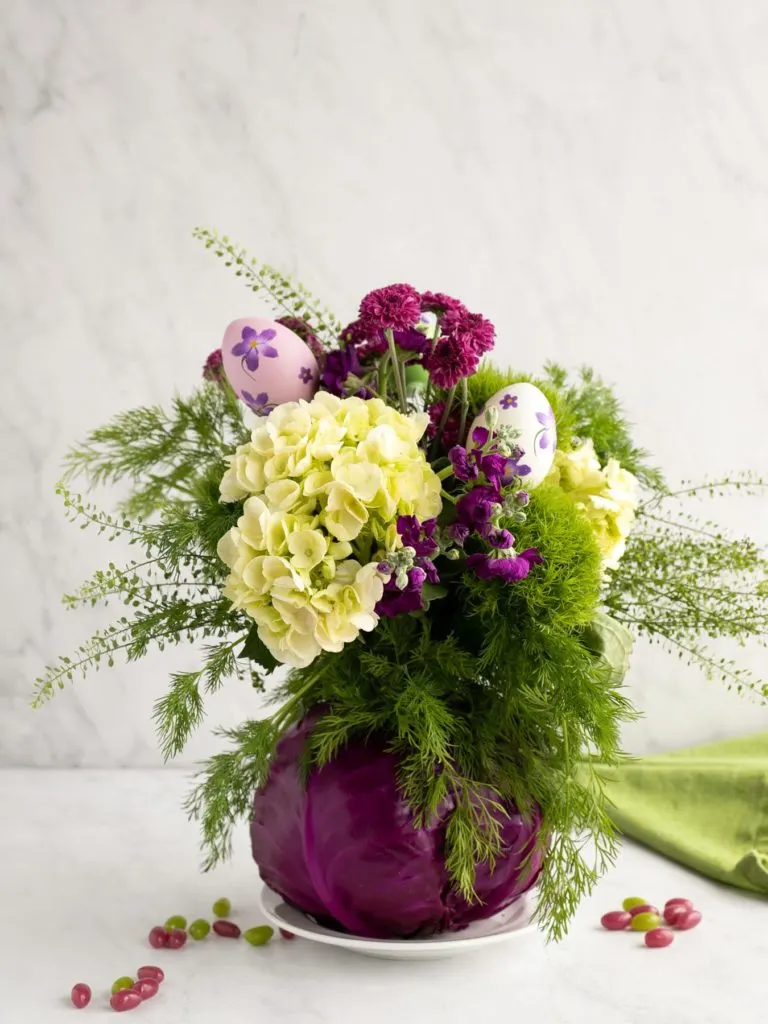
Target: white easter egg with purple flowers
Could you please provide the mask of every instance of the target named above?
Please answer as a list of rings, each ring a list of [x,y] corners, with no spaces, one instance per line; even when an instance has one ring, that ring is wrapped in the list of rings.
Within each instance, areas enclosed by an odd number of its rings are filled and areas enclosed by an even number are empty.
[[[527,382],[512,383],[492,396],[472,423],[467,443],[471,444],[472,431],[486,426],[485,413],[490,407],[498,410],[498,426],[505,426],[517,431],[515,443],[524,452],[517,461],[516,472],[526,487],[531,488],[541,483],[547,475],[553,462],[557,439],[555,418],[549,401],[539,388]]]
[[[278,322],[256,317],[235,319],[226,329],[222,346],[223,365],[228,381],[237,395],[253,412],[263,415],[282,403],[312,398],[317,389],[319,372],[316,358],[302,339],[292,331]]]

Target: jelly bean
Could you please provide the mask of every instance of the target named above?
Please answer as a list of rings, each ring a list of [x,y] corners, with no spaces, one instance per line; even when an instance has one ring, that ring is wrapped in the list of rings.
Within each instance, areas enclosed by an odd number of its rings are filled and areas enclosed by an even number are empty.
[[[287,940],[291,940],[295,939],[295,935],[285,929],[281,928],[279,930],[280,934],[283,938]]]
[[[646,946],[650,948],[662,948],[670,945],[674,939],[673,933],[667,929],[659,927],[646,932],[644,939]]]
[[[247,942],[253,946],[259,946],[266,945],[272,938],[274,934],[274,930],[268,925],[256,926],[244,931],[243,936]]]
[[[168,947],[172,949],[180,949],[187,943],[187,932],[181,929],[175,929],[170,932],[168,939]]]
[[[630,924],[631,929],[636,931],[645,932],[658,928],[661,922],[659,915],[648,912],[643,912],[632,918]]]
[[[127,976],[122,976],[113,983],[111,987],[111,993],[114,994],[119,991],[132,988],[134,984],[134,978]]]
[[[694,910],[694,905],[691,900],[683,898],[673,898],[665,901],[665,909],[674,905],[684,906],[688,910]]]
[[[136,974],[138,979],[146,978],[150,978],[157,981],[159,984],[163,982],[165,977],[163,970],[160,967],[152,965],[146,965],[138,968]]]
[[[232,909],[231,901],[227,898],[222,897],[216,900],[213,905],[212,910],[215,917],[222,919],[228,918]]]
[[[659,909],[649,904],[642,904],[632,907],[629,911],[631,917],[635,917],[640,913],[650,913],[659,915]]]
[[[239,938],[241,934],[241,929],[233,922],[226,920],[216,920],[213,925],[213,929],[216,934],[222,937],[233,938]]]
[[[647,901],[643,898],[637,897],[630,897],[623,900],[622,906],[625,911],[630,911],[633,907],[638,906],[645,905]]]
[[[187,919],[181,915],[176,915],[168,918],[166,921],[164,926],[167,931],[172,931],[175,929],[185,930],[187,926]]]
[[[189,924],[188,933],[193,940],[200,941],[206,938],[210,931],[210,925],[208,921],[203,919],[198,919]]]
[[[73,1004],[76,1008],[83,1008],[90,1003],[92,996],[91,988],[86,983],[76,983],[72,988],[70,997]]]
[[[663,914],[666,923],[674,926],[679,918],[688,914],[690,909],[680,904],[673,904],[665,906]]]
[[[140,995],[131,989],[124,989],[117,992],[111,996],[110,1003],[111,1008],[118,1012],[123,1012],[134,1009],[141,1005],[142,999]]]
[[[679,930],[689,930],[695,927],[700,923],[702,916],[700,912],[696,910],[689,910],[686,914],[677,918],[675,922],[675,927]]]
[[[605,913],[601,919],[601,925],[608,930],[623,930],[628,926],[631,920],[631,915],[629,911],[617,910]]]
[[[159,949],[168,946],[169,942],[169,934],[167,930],[160,926],[155,926],[150,932],[148,937],[149,943],[153,948]]]
[[[159,981],[153,978],[145,977],[137,980],[132,989],[133,991],[138,993],[143,1001],[155,996],[159,989]]]

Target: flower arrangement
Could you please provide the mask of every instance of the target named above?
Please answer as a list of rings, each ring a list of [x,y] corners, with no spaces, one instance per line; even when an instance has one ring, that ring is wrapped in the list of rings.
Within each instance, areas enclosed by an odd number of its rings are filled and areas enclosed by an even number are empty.
[[[762,642],[768,615],[768,561],[755,545],[688,517],[679,500],[765,486],[749,475],[672,490],[636,446],[613,392],[588,369],[575,378],[551,364],[535,379],[490,363],[494,326],[455,298],[397,283],[364,296],[356,319],[344,328],[310,292],[216,234],[200,229],[196,235],[276,310],[277,320],[250,317],[234,321],[204,365],[202,386],[188,398],[175,398],[169,413],[153,406],[122,413],[71,451],[60,492],[70,517],[140,547],[142,556],[122,567],[111,564],[64,600],[71,607],[120,599],[128,612],[38,679],[34,703],[40,706],[70,679],[122,654],[135,661],[151,648],[203,640],[201,668],[175,674],[154,712],[163,753],[174,757],[204,718],[206,697],[231,677],[269,691],[277,710],[223,734],[230,746],[205,764],[187,807],[201,823],[207,868],[229,854],[234,826],[250,818],[254,853],[266,881],[307,912],[365,934],[404,935],[455,927],[505,906],[538,881],[538,917],[550,937],[562,937],[575,907],[616,854],[616,834],[607,812],[599,766],[621,761],[620,726],[636,714],[621,687],[635,634],[662,644],[739,690],[766,699],[768,685],[706,647],[707,637]],[[77,474],[93,485],[128,479],[132,486],[116,517],[99,511],[68,489]]]

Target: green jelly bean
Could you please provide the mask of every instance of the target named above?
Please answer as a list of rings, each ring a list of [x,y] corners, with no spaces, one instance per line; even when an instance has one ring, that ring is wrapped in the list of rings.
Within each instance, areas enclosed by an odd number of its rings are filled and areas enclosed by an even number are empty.
[[[253,946],[261,946],[265,945],[272,939],[274,932],[272,927],[266,925],[253,927],[245,931],[243,935],[247,942]]]
[[[182,915],[175,915],[168,918],[165,923],[164,927],[169,931],[176,929],[185,930],[187,926],[187,919]]]
[[[660,915],[650,912],[642,912],[635,915],[630,922],[630,928],[635,931],[646,932],[658,928],[661,923]]]
[[[643,898],[639,897],[628,897],[623,902],[622,906],[625,911],[630,911],[634,907],[644,905],[648,902]]]
[[[231,901],[227,898],[223,897],[216,900],[213,905],[212,909],[214,917],[223,919],[229,917],[231,912]]]
[[[208,921],[204,919],[198,919],[189,924],[188,933],[191,938],[196,941],[200,941],[206,938],[210,931],[210,925]]]
[[[127,976],[122,976],[114,982],[111,988],[111,992],[113,995],[120,991],[133,988],[134,982],[134,978]]]

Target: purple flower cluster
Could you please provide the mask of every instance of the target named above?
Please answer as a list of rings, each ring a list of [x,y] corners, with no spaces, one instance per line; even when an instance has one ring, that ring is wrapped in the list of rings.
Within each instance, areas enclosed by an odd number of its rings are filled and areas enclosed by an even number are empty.
[[[481,580],[498,578],[510,583],[525,578],[533,565],[543,561],[536,549],[529,549],[518,555],[514,550],[515,538],[508,530],[497,525],[498,516],[504,505],[503,487],[515,474],[510,471],[510,463],[517,467],[517,462],[488,443],[488,430],[480,429],[473,432],[473,441],[479,446],[469,450],[457,445],[448,452],[454,477],[463,483],[474,484],[456,502],[456,519],[448,528],[449,534],[458,546],[463,547],[470,537],[475,536],[485,542],[493,550],[469,554],[467,564]],[[520,492],[518,499],[521,506],[528,503],[527,492]]]
[[[345,382],[350,374],[358,376],[363,372],[358,355],[356,344],[348,343],[345,347],[331,351],[326,355],[325,365],[322,375],[322,384],[324,389],[332,394],[342,397],[346,396],[350,393],[345,387]]]
[[[439,575],[432,559],[440,548],[435,537],[437,521],[432,519],[421,522],[414,516],[399,516],[397,523],[397,530],[405,547],[412,547],[415,553],[413,565],[406,570],[407,584],[403,589],[398,586],[397,575],[389,563],[381,563],[380,570],[384,573],[390,572],[390,577],[384,585],[384,594],[376,606],[376,613],[390,618],[424,609],[423,587],[425,583],[439,584]]]

